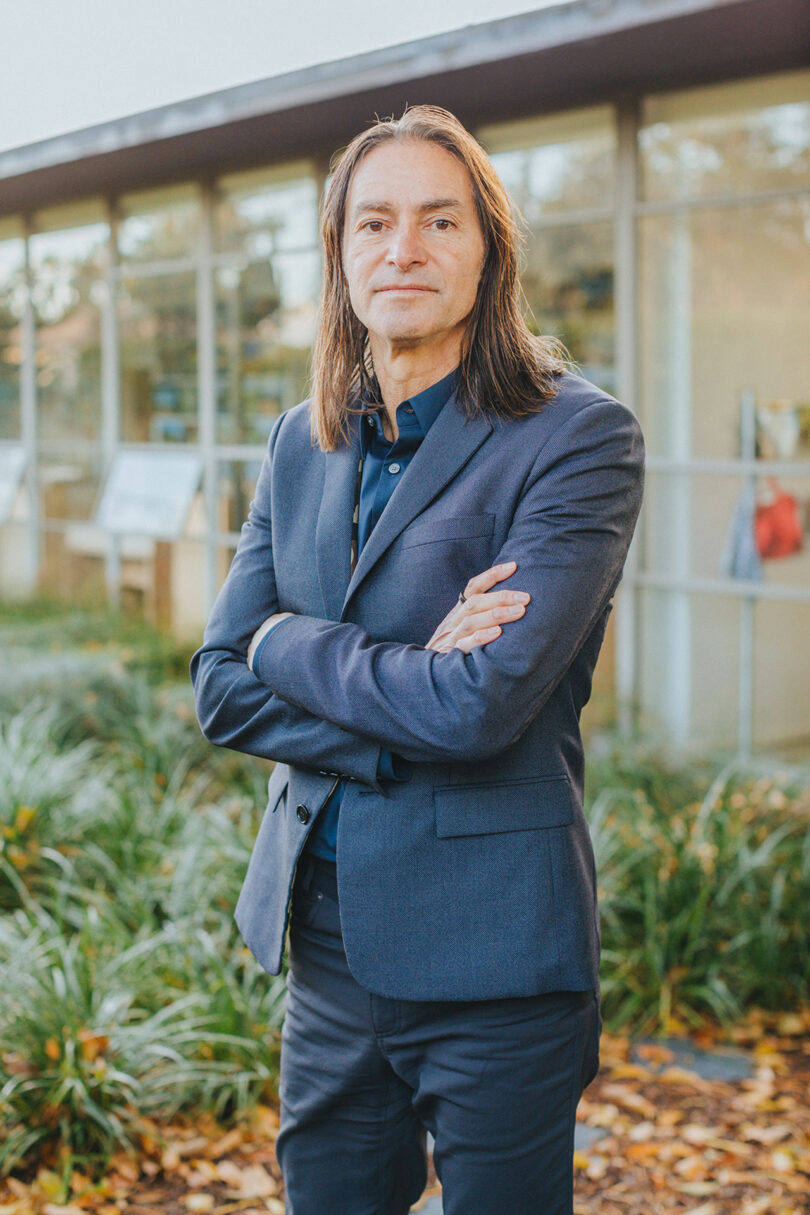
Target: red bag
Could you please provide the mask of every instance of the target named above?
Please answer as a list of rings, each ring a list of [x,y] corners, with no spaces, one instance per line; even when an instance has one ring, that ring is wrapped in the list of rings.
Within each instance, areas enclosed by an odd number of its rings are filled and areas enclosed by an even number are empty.
[[[756,507],[754,525],[756,546],[760,556],[765,559],[785,557],[801,550],[803,546],[803,532],[797,502],[793,496],[782,490],[774,479],[770,479],[769,483],[772,495],[771,500]]]

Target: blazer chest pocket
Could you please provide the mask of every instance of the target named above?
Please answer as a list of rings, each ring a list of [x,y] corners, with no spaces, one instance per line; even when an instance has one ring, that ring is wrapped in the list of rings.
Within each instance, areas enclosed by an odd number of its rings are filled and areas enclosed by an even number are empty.
[[[401,537],[402,547],[406,548],[446,541],[470,539],[490,536],[494,533],[495,516],[491,514],[477,514],[428,519],[413,524],[405,530]]]
[[[570,825],[574,820],[574,806],[570,784],[566,775],[560,775],[484,784],[442,786],[434,788],[436,833],[439,838],[480,835],[540,829]]]

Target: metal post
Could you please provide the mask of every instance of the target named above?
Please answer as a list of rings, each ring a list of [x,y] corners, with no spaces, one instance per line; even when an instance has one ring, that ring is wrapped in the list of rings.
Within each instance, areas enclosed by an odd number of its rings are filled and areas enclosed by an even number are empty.
[[[742,759],[750,758],[753,746],[753,725],[754,683],[753,666],[755,635],[755,596],[747,595],[740,599],[739,613],[738,668],[738,753]],[[755,394],[750,390],[744,390],[740,398],[741,458],[745,461],[753,461],[756,457],[756,417]],[[756,484],[756,474],[752,472],[745,477],[744,489],[754,491]]]
[[[637,263],[636,206],[638,190],[637,146],[638,102],[633,98],[622,101],[617,108],[616,206],[614,228],[615,266],[615,313],[616,317],[615,348],[617,395],[622,402],[637,412]],[[639,644],[640,592],[635,581],[639,566],[639,537],[637,533],[628,555],[616,616],[616,690],[619,731],[626,736],[632,732],[639,693],[638,648]]]
[[[110,201],[108,208],[109,236],[104,281],[105,290],[101,314],[101,383],[102,403],[101,440],[104,477],[108,476],[120,442],[120,360],[117,303],[118,278],[117,273],[118,260],[117,251],[118,218],[116,202]],[[108,601],[111,606],[121,607],[121,538],[116,534],[108,532],[106,536],[105,579]]]
[[[26,286],[21,327],[22,356],[20,382],[21,420],[21,439],[26,458],[25,479],[28,501],[26,570],[24,580],[29,592],[35,591],[39,579],[41,556],[41,524],[38,479],[38,455],[36,377],[36,342],[34,308],[31,296],[32,282],[32,270],[30,256],[30,242],[31,230],[30,217],[25,218],[25,280]]]
[[[209,183],[203,186],[201,220],[197,264],[197,319],[198,387],[198,423],[199,443],[203,461],[203,494],[205,525],[204,605],[206,617],[210,611],[218,590],[217,567],[217,535],[219,531],[217,513],[217,468],[215,456],[216,430],[216,319],[213,271],[213,227],[214,193]]]

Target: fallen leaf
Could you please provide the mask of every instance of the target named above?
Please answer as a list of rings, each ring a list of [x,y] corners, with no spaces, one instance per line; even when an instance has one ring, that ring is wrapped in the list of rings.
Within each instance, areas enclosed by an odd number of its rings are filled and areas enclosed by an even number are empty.
[[[656,1113],[656,1107],[645,1097],[628,1086],[621,1084],[608,1083],[603,1088],[603,1094],[617,1105],[634,1113],[641,1114],[644,1118],[653,1119]]]
[[[201,1213],[213,1211],[215,1204],[214,1196],[209,1193],[195,1193],[185,1194],[182,1200],[184,1204],[190,1212]]]

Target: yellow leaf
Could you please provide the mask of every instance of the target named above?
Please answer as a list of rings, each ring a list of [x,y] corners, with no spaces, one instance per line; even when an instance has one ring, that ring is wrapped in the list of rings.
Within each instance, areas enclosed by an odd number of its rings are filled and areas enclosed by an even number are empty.
[[[184,1196],[183,1201],[189,1211],[199,1213],[213,1211],[215,1204],[215,1200],[212,1194],[206,1193],[190,1193]]]
[[[89,1029],[81,1029],[78,1033],[78,1038],[81,1045],[81,1053],[84,1059],[91,1062],[95,1060],[99,1055],[106,1050],[109,1044],[109,1037]]]
[[[588,1168],[590,1162],[588,1156],[584,1153],[575,1149],[573,1161],[575,1169],[581,1169],[583,1170]]]
[[[777,1020],[777,1032],[783,1036],[800,1036],[805,1032],[804,1018],[796,1013],[786,1013],[779,1016]]]
[[[15,818],[15,829],[18,834],[22,834],[30,824],[36,814],[35,808],[28,806],[22,806],[18,808]]]
[[[62,1188],[62,1179],[60,1175],[50,1170],[42,1168],[37,1172],[36,1183],[37,1187],[44,1195],[52,1197],[61,1192]]]
[[[50,1037],[45,1043],[44,1049],[47,1057],[51,1060],[57,1062],[61,1057],[61,1048],[59,1043],[56,1038]]]

